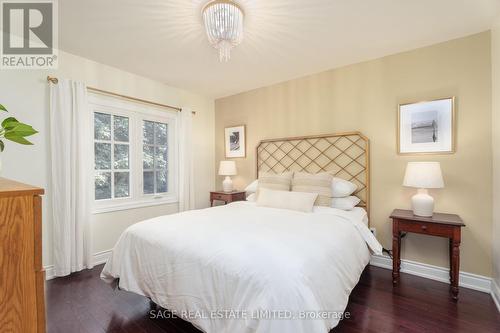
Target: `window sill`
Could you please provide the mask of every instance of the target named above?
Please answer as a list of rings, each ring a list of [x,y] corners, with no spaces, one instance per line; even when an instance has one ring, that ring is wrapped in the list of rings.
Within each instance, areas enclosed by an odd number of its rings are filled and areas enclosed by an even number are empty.
[[[99,214],[118,211],[127,210],[139,208],[143,208],[161,205],[178,204],[178,198],[167,198],[165,199],[156,199],[140,201],[131,202],[123,203],[110,204],[103,206],[98,206],[93,208],[92,214]]]

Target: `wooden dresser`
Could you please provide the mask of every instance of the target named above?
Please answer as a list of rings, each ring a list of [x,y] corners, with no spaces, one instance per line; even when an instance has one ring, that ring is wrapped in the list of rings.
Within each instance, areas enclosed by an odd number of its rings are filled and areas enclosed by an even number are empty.
[[[42,266],[42,246],[41,195],[45,193],[43,189],[27,185],[6,179],[0,177],[0,332],[5,333],[30,333],[34,332],[41,333],[45,332],[45,313],[44,286],[45,278]]]

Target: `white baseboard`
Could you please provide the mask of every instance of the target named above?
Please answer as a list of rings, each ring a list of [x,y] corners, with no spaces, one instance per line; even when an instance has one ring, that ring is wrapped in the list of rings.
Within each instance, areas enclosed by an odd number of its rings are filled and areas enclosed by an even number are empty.
[[[93,264],[94,266],[102,264],[106,262],[110,255],[112,250],[106,250],[108,251],[103,251],[95,253],[93,256]],[[44,267],[45,268],[46,280],[50,280],[56,277],[54,271],[54,267],[53,265],[49,265]]]
[[[449,269],[437,266],[417,262],[409,260],[401,259],[401,272],[410,274],[442,282],[449,282]],[[460,271],[459,278],[459,286],[487,293],[492,293],[492,278],[487,277],[466,272]],[[373,255],[370,262],[371,265],[392,270],[392,259],[385,255],[383,256]]]
[[[107,262],[108,259],[111,254],[112,250],[108,250],[95,253],[93,257],[93,265],[99,265]]]
[[[493,278],[492,280],[491,290],[491,294],[499,312],[500,312],[500,287]]]

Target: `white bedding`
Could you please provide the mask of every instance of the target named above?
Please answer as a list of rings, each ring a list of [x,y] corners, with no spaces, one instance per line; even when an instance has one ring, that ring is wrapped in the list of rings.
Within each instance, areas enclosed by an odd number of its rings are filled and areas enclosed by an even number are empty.
[[[348,211],[339,209],[326,207],[322,206],[316,206],[313,208],[313,212],[333,213],[337,213],[343,215],[347,214],[352,219],[355,221],[361,221],[364,225],[368,227],[368,218],[367,213],[365,209],[361,207],[354,207],[353,209]]]
[[[253,202],[236,202],[229,205],[159,217],[133,225],[122,234],[100,276],[109,283],[119,277],[119,288],[149,297],[157,304],[176,313],[207,333],[273,333],[277,332],[298,333],[327,332],[338,324],[339,316],[345,309],[350,294],[370,258],[370,249],[379,254],[382,248],[362,221],[363,211],[348,212],[330,208],[316,207],[313,213],[258,207]],[[304,315],[312,315],[317,319],[303,319]]]

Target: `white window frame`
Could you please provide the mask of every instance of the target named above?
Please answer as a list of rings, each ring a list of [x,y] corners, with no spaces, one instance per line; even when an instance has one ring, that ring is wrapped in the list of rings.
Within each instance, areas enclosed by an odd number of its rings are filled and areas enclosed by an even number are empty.
[[[178,176],[179,160],[178,124],[179,116],[178,111],[171,110],[143,103],[130,101],[115,97],[89,92],[89,114],[92,120],[92,148],[94,144],[94,112],[105,113],[129,118],[129,166],[130,170],[129,197],[95,200],[95,174],[94,163],[92,163],[92,180],[93,210],[94,214],[165,204],[171,204],[178,203]],[[168,192],[159,194],[143,194],[143,135],[142,128],[144,120],[164,123],[168,124],[168,167]],[[94,147],[92,149],[93,154],[92,158],[95,159]],[[110,180],[114,183],[114,177]]]

